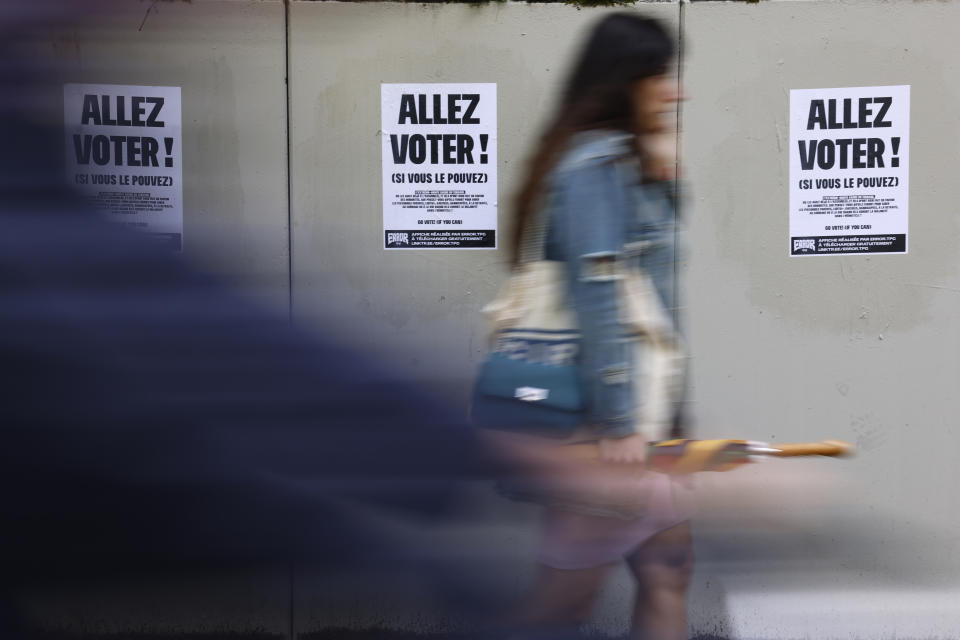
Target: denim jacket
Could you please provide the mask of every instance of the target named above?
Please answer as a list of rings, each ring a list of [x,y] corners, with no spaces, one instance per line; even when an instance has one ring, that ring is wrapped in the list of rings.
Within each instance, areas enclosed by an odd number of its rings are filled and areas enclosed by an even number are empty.
[[[588,421],[599,437],[622,437],[641,430],[651,439],[667,438],[671,427],[641,425],[641,386],[635,383],[640,370],[638,337],[621,324],[619,279],[628,271],[645,274],[658,304],[676,333],[677,321],[675,264],[678,257],[675,210],[672,197],[673,183],[641,183],[639,166],[630,149],[630,137],[621,132],[595,131],[577,134],[549,177],[547,185],[548,223],[544,258],[564,262],[568,268],[568,292],[578,317],[581,333],[581,365],[587,402]]]

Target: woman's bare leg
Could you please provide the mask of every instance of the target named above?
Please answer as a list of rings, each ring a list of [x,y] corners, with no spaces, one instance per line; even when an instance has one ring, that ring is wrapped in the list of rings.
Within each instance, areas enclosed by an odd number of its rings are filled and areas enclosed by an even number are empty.
[[[686,596],[693,565],[692,541],[689,521],[658,533],[644,543],[628,560],[628,564],[637,581],[637,592],[631,636],[632,640],[687,640]]]

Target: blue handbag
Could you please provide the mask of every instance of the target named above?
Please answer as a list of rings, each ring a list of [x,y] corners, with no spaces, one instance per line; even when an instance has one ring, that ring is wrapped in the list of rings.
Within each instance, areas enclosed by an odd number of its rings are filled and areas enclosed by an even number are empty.
[[[542,260],[543,229],[539,226],[530,233],[524,246],[526,254],[535,258],[522,261],[494,301],[483,309],[492,323],[489,353],[480,367],[473,391],[471,417],[475,425],[482,428],[523,432],[560,438],[567,437],[585,421],[585,398],[580,366],[580,336],[575,314],[568,303],[565,262]]]
[[[584,420],[584,399],[580,369],[576,362],[576,355],[579,351],[579,338],[575,333],[534,331],[521,329],[505,329],[496,336],[493,350],[480,368],[475,385],[471,412],[473,423],[483,428],[525,432],[562,438],[570,435]]]

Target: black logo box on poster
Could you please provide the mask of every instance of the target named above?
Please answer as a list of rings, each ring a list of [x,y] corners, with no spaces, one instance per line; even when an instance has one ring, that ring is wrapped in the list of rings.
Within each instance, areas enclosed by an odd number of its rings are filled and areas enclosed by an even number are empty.
[[[906,253],[906,234],[877,234],[875,235],[835,236],[791,237],[790,244],[791,255],[799,255],[876,253]]]
[[[454,231],[440,230],[385,230],[384,235],[385,248],[496,248],[496,230],[458,230]]]

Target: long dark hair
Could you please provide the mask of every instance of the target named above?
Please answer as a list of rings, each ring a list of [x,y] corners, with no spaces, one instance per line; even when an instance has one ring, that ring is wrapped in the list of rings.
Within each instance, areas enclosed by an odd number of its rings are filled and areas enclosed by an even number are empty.
[[[633,13],[615,13],[606,16],[597,23],[579,56],[568,79],[555,115],[545,130],[529,163],[527,175],[515,201],[515,210],[512,261],[518,263],[523,230],[529,217],[537,206],[543,182],[573,135],[577,132],[592,129],[611,129],[632,132],[634,113],[632,90],[636,80],[664,73],[674,55],[673,41],[659,22]]]

